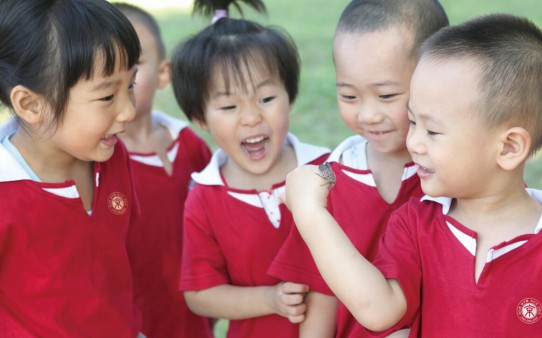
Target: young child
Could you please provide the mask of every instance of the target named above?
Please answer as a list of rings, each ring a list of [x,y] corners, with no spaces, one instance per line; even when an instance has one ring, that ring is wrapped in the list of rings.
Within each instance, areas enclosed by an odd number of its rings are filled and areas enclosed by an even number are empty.
[[[193,175],[196,184],[187,199],[185,210],[185,226],[181,286],[190,308],[200,315],[230,319],[228,337],[298,337],[298,322],[303,320],[306,307],[303,301],[308,286],[302,284],[286,283],[267,274],[267,269],[292,227],[292,216],[278,198],[283,191],[286,174],[299,165],[321,163],[328,155],[328,149],[300,143],[293,135],[288,133],[290,112],[297,95],[300,67],[296,46],[287,34],[276,28],[264,27],[252,21],[227,17],[228,5],[239,5],[234,1],[217,1],[195,1],[195,10],[206,13],[215,12],[214,23],[178,47],[172,55],[173,87],[177,100],[188,118],[210,133],[219,148],[213,156],[209,165],[200,173]],[[256,9],[265,10],[264,4],[260,0],[248,2]]]
[[[406,148],[406,136],[408,128],[408,119],[406,106],[409,96],[410,79],[417,60],[418,48],[425,39],[442,27],[448,25],[448,18],[437,0],[381,1],[353,0],[343,11],[336,30],[333,48],[333,57],[336,71],[338,108],[345,123],[356,135],[348,138],[335,149],[328,160],[336,176],[337,186],[329,192],[328,209],[356,248],[370,261],[374,259],[379,242],[391,213],[411,198],[423,195],[414,163]],[[319,273],[307,247],[294,228],[269,270],[272,275],[282,279],[307,284],[311,291],[307,297],[308,308],[306,321],[301,325],[301,335],[309,337],[346,337],[355,332],[356,337],[369,335],[342,304],[337,307],[337,301]]]
[[[134,117],[134,86],[140,49],[136,33],[126,18],[107,1],[28,1],[4,0],[0,7],[0,101],[16,116],[0,127],[0,248],[2,259],[0,270],[0,329],[2,337],[136,337],[139,326],[133,301],[132,278],[125,243],[129,225],[137,212],[137,204],[130,177],[127,152],[118,140],[118,135],[124,131],[125,123]]]
[[[139,198],[141,214],[136,223],[132,226],[128,236],[127,246],[134,277],[135,303],[141,311],[143,321],[142,332],[148,337],[158,338],[187,337],[212,337],[210,319],[195,315],[188,308],[182,294],[178,289],[182,246],[182,221],[184,206],[192,172],[201,171],[209,161],[211,154],[206,143],[190,129],[187,123],[161,112],[152,110],[155,91],[169,84],[169,62],[165,57],[165,49],[157,21],[147,12],[130,4],[115,4],[129,19],[138,35],[142,50],[139,60],[135,86],[136,114],[135,119],[126,125],[126,132],[121,136],[129,151],[135,188]]]
[[[392,215],[374,266],[358,253],[326,209],[327,189],[321,186],[318,169],[313,166],[294,171],[287,179],[286,200],[293,213],[297,225],[327,283],[364,326],[377,331],[409,323],[419,310],[422,319],[419,331],[412,329],[411,336],[444,337],[539,337],[542,327],[542,289],[539,284],[542,277],[542,192],[525,189],[523,174],[526,159],[542,146],[542,32],[528,20],[506,15],[492,15],[475,19],[458,26],[443,29],[427,40],[422,47],[420,60],[412,77],[409,110],[410,127],[406,144],[416,164],[425,198],[412,200]],[[333,174],[326,169],[326,177]]]

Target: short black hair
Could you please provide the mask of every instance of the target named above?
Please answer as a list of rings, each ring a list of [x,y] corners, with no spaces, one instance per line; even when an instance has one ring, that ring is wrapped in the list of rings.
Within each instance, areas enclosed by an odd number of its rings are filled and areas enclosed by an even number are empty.
[[[104,59],[101,71],[105,76],[113,73],[118,61],[123,68],[130,69],[137,63],[140,53],[140,45],[135,31],[126,17],[112,5],[104,0],[45,0],[35,1],[1,0],[0,5],[0,68],[0,101],[12,110],[13,108],[10,98],[10,92],[16,85],[22,85],[46,98],[53,110],[55,124],[60,123],[69,98],[70,89],[81,79],[90,79],[97,70],[95,61],[100,52]]]
[[[290,36],[280,28],[271,26],[265,27],[255,22],[243,19],[235,19],[226,17],[219,20],[177,46],[174,50],[171,57],[172,83],[175,96],[182,110],[189,120],[195,120],[205,122],[204,109],[209,96],[212,84],[210,82],[213,71],[221,71],[228,87],[231,81],[246,85],[241,75],[243,68],[253,64],[264,64],[272,75],[277,73],[289,96],[290,103],[295,101],[298,91],[300,72],[300,60],[296,45]],[[216,8],[224,9],[228,1],[219,1]]]
[[[337,33],[346,33],[361,34],[369,32],[381,31],[394,27],[402,26],[411,29],[414,36],[412,55],[416,57],[419,46],[431,35],[441,28],[449,25],[449,21],[445,11],[441,4],[436,0],[352,0],[343,11],[337,26]]]
[[[480,98],[476,105],[475,113],[488,128],[511,122],[528,130],[533,138],[532,154],[542,146],[542,31],[534,24],[526,18],[503,14],[492,14],[470,20],[460,25],[447,27],[429,38],[421,47],[421,60],[427,59],[439,61],[456,60],[470,60],[479,66],[481,77],[478,82]]]
[[[166,58],[166,51],[165,44],[162,37],[161,32],[159,25],[157,21],[150,13],[143,9],[137,6],[131,4],[120,2],[114,2],[113,4],[124,14],[130,19],[134,20],[144,25],[149,31],[153,36],[156,43],[157,50],[159,58],[162,60]]]

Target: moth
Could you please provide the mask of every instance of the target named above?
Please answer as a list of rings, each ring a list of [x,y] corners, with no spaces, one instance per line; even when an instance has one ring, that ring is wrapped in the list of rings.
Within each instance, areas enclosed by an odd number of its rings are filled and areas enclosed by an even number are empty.
[[[326,181],[323,185],[327,185],[328,189],[331,189],[336,182],[336,177],[331,167],[329,162],[325,162],[325,163],[319,165],[319,173],[315,173]]]

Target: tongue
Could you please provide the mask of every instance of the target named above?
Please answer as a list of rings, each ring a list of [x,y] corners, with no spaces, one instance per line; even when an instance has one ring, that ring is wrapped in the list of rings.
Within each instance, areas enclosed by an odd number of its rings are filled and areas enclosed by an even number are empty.
[[[244,142],[243,147],[250,157],[253,158],[261,157],[265,152],[265,150],[266,140],[265,140],[255,143],[245,143]]]

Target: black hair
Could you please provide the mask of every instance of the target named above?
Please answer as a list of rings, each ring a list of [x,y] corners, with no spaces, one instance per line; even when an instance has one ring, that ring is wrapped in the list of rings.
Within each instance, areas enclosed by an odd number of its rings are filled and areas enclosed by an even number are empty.
[[[53,123],[57,126],[62,120],[64,111],[68,101],[70,89],[81,79],[90,79],[97,70],[96,57],[100,52],[104,60],[101,71],[106,76],[113,73],[117,62],[125,69],[130,69],[137,63],[140,53],[140,45],[135,31],[123,14],[105,0],[45,0],[35,1],[1,0],[0,5],[0,69],[0,101],[13,111],[9,93],[15,86],[21,85],[44,97],[50,105],[54,114]]]
[[[142,24],[147,28],[154,38],[157,47],[158,55],[161,60],[165,59],[166,55],[166,50],[159,25],[157,21],[150,13],[143,9],[137,6],[131,4],[119,2],[112,3],[124,14],[130,19],[134,20]]]
[[[368,32],[382,31],[394,27],[405,27],[412,30],[414,39],[412,49],[412,56],[417,57],[418,48],[423,42],[426,39],[441,28],[449,25],[449,21],[444,9],[438,0],[352,0],[343,11],[338,23],[337,30],[338,33],[349,33],[360,34]]]
[[[265,27],[253,21],[223,17],[176,47],[171,57],[172,83],[175,96],[182,110],[189,120],[195,120],[205,122],[204,109],[211,90],[211,77],[213,71],[221,71],[228,91],[231,80],[246,87],[245,81],[242,76],[242,69],[253,64],[264,64],[272,75],[277,73],[289,96],[290,103],[295,101],[298,91],[300,71],[300,60],[296,45],[286,32],[277,27]],[[194,8],[196,12],[208,14],[212,13],[216,10],[227,10],[230,4],[239,7],[235,0],[196,0]],[[266,8],[260,0],[243,0],[261,13]]]
[[[528,19],[504,14],[494,14],[472,19],[460,25],[445,28],[428,39],[421,47],[421,60],[427,59],[440,61],[469,59],[479,66],[480,76],[478,83],[480,98],[476,104],[475,113],[488,129],[508,122],[515,123],[529,131],[533,139],[531,154],[542,147],[542,31]]]

